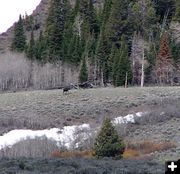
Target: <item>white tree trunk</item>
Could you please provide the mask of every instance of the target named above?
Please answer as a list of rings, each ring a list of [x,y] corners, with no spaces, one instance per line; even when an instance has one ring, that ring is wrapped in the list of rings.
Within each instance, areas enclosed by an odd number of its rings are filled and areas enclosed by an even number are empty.
[[[141,87],[144,87],[144,58],[145,60],[144,53],[144,40],[143,42],[143,46],[142,59],[142,63],[141,76]]]

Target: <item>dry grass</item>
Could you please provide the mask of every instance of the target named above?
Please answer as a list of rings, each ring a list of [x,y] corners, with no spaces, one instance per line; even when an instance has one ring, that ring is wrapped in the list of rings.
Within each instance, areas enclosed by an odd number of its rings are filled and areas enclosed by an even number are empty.
[[[179,87],[168,87],[166,88],[130,88],[126,89],[122,88],[104,88],[84,90],[75,90],[71,91],[71,94],[63,95],[62,90],[42,91],[31,91],[12,93],[0,94],[0,134],[4,133],[6,130],[19,129],[44,129],[54,127],[62,127],[66,125],[70,125],[86,123],[91,123],[98,127],[102,122],[106,116],[113,118],[140,111],[148,111],[150,108],[152,112],[154,110],[162,103],[162,105],[166,105],[169,100],[170,105],[175,105],[176,102],[179,106],[180,91]],[[164,106],[162,111],[160,113],[164,111],[165,106]],[[146,118],[154,118],[153,116]],[[143,124],[146,121],[142,121]],[[163,101],[168,100],[167,102]]]
[[[78,157],[83,158],[92,158],[94,154],[95,153],[91,150],[79,151],[57,151],[59,150],[52,152],[51,156],[53,157],[60,158],[80,158]]]
[[[174,148],[176,147],[175,143],[171,142],[166,142],[156,143],[152,141],[148,140],[145,141],[133,143],[129,143],[128,142],[127,147],[123,155],[124,158],[132,158],[141,157],[148,154],[155,153],[153,152],[165,151],[169,149]]]
[[[125,150],[123,154],[123,158],[132,158],[140,156],[140,153],[136,150],[128,148],[128,149]]]

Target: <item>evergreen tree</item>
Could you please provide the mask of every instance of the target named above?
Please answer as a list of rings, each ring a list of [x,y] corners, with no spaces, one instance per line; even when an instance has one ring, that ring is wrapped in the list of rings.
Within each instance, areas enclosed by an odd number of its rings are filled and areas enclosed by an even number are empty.
[[[174,66],[178,68],[178,67],[180,64],[180,44],[176,39],[175,40],[173,36],[171,36],[171,41],[170,45],[173,59],[174,65]]]
[[[156,13],[160,18],[160,22],[162,22],[164,18],[164,16],[168,15],[167,18],[169,20],[172,18],[175,12],[175,1],[177,0],[153,0],[155,5]]]
[[[109,57],[109,56],[111,52],[111,48],[112,46],[109,40],[106,36],[104,30],[101,30],[101,35],[100,33],[99,39],[97,44],[96,53],[96,59],[99,70],[98,79],[99,79],[105,83],[107,82],[110,74],[108,74],[108,68],[109,68],[107,64]]]
[[[45,58],[46,56],[46,44],[45,39],[43,35],[43,33],[41,30],[40,33],[38,40],[36,41],[35,48],[35,56],[36,60],[40,61],[41,62],[46,62]]]
[[[155,30],[157,26],[156,24],[157,22],[156,9],[155,11],[154,5],[152,1],[153,0],[140,0],[136,2],[134,2],[131,6],[131,11],[129,15],[129,19],[131,23],[132,27],[135,31],[140,32],[141,34],[144,38],[145,40],[145,35],[148,39],[150,34],[152,35],[154,33],[151,33],[157,31]]]
[[[175,5],[176,5],[175,15],[173,19],[175,21],[180,22],[180,0],[174,0],[176,1]]]
[[[150,48],[147,52],[147,49],[145,53],[146,56],[145,56],[148,62],[148,65],[145,70],[145,83],[152,84],[156,81],[154,81],[154,77],[153,73],[155,72],[153,72],[155,65],[157,55],[157,51],[159,48],[159,43],[158,43],[154,41],[155,42],[150,43]]]
[[[19,52],[23,52],[25,50],[26,46],[26,37],[25,35],[23,23],[23,20],[20,14],[19,19],[19,20],[15,25],[14,32],[14,36],[11,47],[12,47],[12,50]]]
[[[32,29],[31,34],[30,42],[27,49],[27,53],[26,53],[28,58],[32,60],[35,58],[35,50],[36,52],[35,47],[34,34],[33,30]]]
[[[91,34],[94,33],[96,37],[99,33],[99,29],[100,30],[98,21],[96,13],[94,8],[93,1],[94,0],[89,0],[88,13],[88,19],[90,31]]]
[[[121,35],[123,34],[127,36],[130,36],[129,30],[131,29],[128,26],[128,9],[129,1],[127,0],[114,0],[112,6],[110,15],[107,23],[105,27],[106,32],[105,32],[108,39],[113,43],[118,44],[119,40],[121,39]]]
[[[128,47],[124,36],[122,36],[121,42],[121,46],[119,50],[117,51],[116,52],[114,61],[113,72],[113,84],[116,86],[121,86],[125,85],[126,77],[128,82],[131,82],[132,78],[132,72],[129,58],[128,53]]]
[[[73,12],[72,12],[74,17],[78,14],[80,7],[80,0],[76,0],[75,5]]]
[[[113,2],[113,0],[105,0],[104,2],[104,6],[103,11],[101,17],[101,25],[102,23],[101,27],[104,28],[104,27],[108,21],[110,15]]]
[[[67,0],[52,0],[50,5],[49,14],[47,19],[45,35],[48,52],[49,61],[53,61],[62,60],[62,48],[63,34],[65,26],[65,23],[67,19],[68,15],[68,4]]]
[[[84,58],[82,62],[80,73],[79,78],[80,83],[86,82],[88,79],[88,72],[86,63],[86,59]]]
[[[88,0],[80,0],[79,5],[79,10],[81,15],[87,20],[88,14]]]
[[[116,131],[114,126],[112,124],[110,119],[108,118],[107,117],[104,121],[100,131],[95,141],[94,148],[96,157],[121,157],[124,151],[124,147],[125,147],[122,141],[118,135],[117,131]]]

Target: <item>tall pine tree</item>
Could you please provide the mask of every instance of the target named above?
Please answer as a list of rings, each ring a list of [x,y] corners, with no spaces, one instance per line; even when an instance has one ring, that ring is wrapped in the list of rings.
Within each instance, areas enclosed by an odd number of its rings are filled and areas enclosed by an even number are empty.
[[[35,56],[36,60],[43,63],[44,61],[44,63],[46,62],[45,57],[46,59],[46,51],[47,47],[45,39],[42,31],[40,31],[39,37],[35,44]]]
[[[111,42],[117,44],[121,38],[122,34],[129,36],[128,19],[128,10],[129,0],[114,0],[112,6],[110,15],[108,21],[106,25],[106,35]]]
[[[176,4],[175,8],[176,6],[175,14],[173,20],[179,22],[180,22],[180,0],[174,0],[176,1],[175,5]]]
[[[48,57],[49,61],[53,62],[58,60],[62,60],[63,56],[62,51],[63,31],[64,32],[65,25],[68,15],[68,1],[66,0],[52,0],[50,6],[49,12],[47,20],[45,33],[47,48]]]
[[[12,47],[12,50],[19,52],[23,52],[25,50],[26,46],[26,38],[24,30],[23,20],[20,14],[19,19],[19,21],[15,24],[14,33],[14,35],[11,47]]]
[[[79,79],[80,83],[86,82],[88,79],[88,72],[87,68],[86,59],[84,58],[82,62],[81,69],[80,70]]]
[[[128,53],[128,47],[124,36],[122,36],[121,42],[120,46],[121,45],[120,49],[117,50],[115,56],[114,60],[113,73],[113,82],[115,86],[121,86],[125,85],[125,82],[131,82],[132,78],[132,72],[129,58]]]
[[[26,53],[28,58],[32,60],[35,58],[35,50],[36,52],[35,47],[34,34],[33,29],[31,32],[30,44],[29,42],[28,47]]]

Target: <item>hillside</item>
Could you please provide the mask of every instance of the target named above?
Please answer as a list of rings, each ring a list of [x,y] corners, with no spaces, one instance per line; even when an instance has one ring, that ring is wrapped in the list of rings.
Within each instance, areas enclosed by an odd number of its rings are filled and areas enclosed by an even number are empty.
[[[72,83],[76,84],[83,81],[89,81],[94,84],[100,86],[105,86],[110,84],[116,86],[124,86],[127,77],[127,83],[132,86],[140,85],[179,85],[180,74],[179,73],[179,27],[179,3],[174,0],[168,0],[168,2],[151,0],[146,1],[142,0],[133,1],[129,0],[121,2],[116,0],[100,0],[96,1],[90,0],[77,1],[73,0],[63,2],[52,0],[43,0],[30,16],[21,16],[22,20],[18,21],[6,32],[0,35],[0,60],[2,67],[6,67],[12,61],[11,57],[15,57],[18,65],[13,70],[6,68],[0,78],[2,83],[1,90],[21,90],[25,88],[42,89],[63,87]],[[23,33],[16,36],[18,30],[16,25],[21,25]],[[25,57],[23,66],[20,65],[22,60],[17,57]],[[36,77],[43,79],[42,84],[37,84],[38,81]],[[42,76],[45,70],[49,75]],[[83,79],[79,80],[82,73],[84,75]],[[24,72],[19,74],[19,69]],[[17,48],[19,44],[23,48]],[[86,66],[82,67],[83,61]],[[62,10],[62,14],[57,12]],[[165,50],[167,55],[163,55]],[[15,74],[13,78],[10,74]],[[7,59],[10,61],[3,61]]]
[[[179,159],[180,149],[180,53],[180,5],[179,0],[66,0],[42,0],[30,16],[19,16],[19,20],[14,23],[8,30],[0,35],[0,173],[28,174],[32,173],[93,174],[112,174],[116,173],[123,174],[148,174],[164,173],[164,162]],[[121,151],[116,156],[103,158],[96,156],[95,147],[96,138],[106,118],[110,118],[109,123],[114,131],[117,143],[122,143]],[[70,90],[64,93],[65,89]],[[115,137],[110,134],[110,138]],[[105,141],[108,139],[103,137]]]
[[[146,88],[142,89],[138,88],[131,88],[127,89],[121,88],[111,88],[82,90],[73,90],[68,94],[63,95],[62,90],[38,91],[1,94],[0,99],[0,135],[14,129],[29,129],[36,130],[54,128],[62,128],[66,126],[80,125],[86,123],[90,124],[91,130],[96,130],[106,116],[110,117],[111,119],[139,112],[146,112],[146,115],[136,120],[135,123],[123,124],[117,125],[118,132],[124,137],[126,143],[135,148],[140,143],[144,144],[143,148],[147,152],[143,155],[143,151],[140,157],[142,156],[145,159],[144,164],[149,165],[147,161],[152,161],[152,171],[156,170],[156,165],[163,164],[165,160],[169,160],[178,159],[180,151],[180,136],[178,127],[180,123],[179,110],[179,97],[180,99],[179,87],[166,87],[162,88]],[[17,147],[20,151],[16,154],[17,158],[21,153],[21,151],[29,157],[34,154],[36,158],[41,157],[41,149],[46,148],[46,145],[41,143],[38,146],[38,142],[28,142],[18,144],[13,147],[5,152],[9,157],[13,157]],[[12,163],[12,166],[16,167],[19,163],[15,161],[9,161],[5,160],[0,163],[5,171],[12,170],[6,167],[7,163]],[[35,163],[28,160],[23,160],[25,164],[32,167],[32,172],[39,170]],[[57,161],[52,159],[48,166],[51,172],[51,168]],[[55,148],[49,144],[49,149],[43,156],[49,157],[48,151]],[[132,156],[130,161],[124,161],[130,165],[135,165]],[[159,144],[163,143],[162,150],[159,151],[156,146]],[[94,167],[94,162],[86,160],[86,163],[91,166]],[[71,166],[70,160],[64,160],[66,166]],[[140,165],[139,171],[148,170],[148,166],[145,170],[142,166],[142,161]],[[147,150],[145,143],[147,143],[151,146],[152,150]],[[82,163],[78,161],[77,165],[81,168]],[[45,163],[39,159],[38,163]],[[131,166],[127,171],[132,171]],[[96,167],[96,171],[102,172]],[[24,147],[19,149],[20,144]],[[62,167],[60,159],[59,164]],[[100,166],[105,164],[101,162]],[[90,143],[87,147],[91,147]],[[16,170],[20,173],[20,169]],[[113,164],[110,164],[110,169]],[[29,145],[33,143],[34,146]]]

